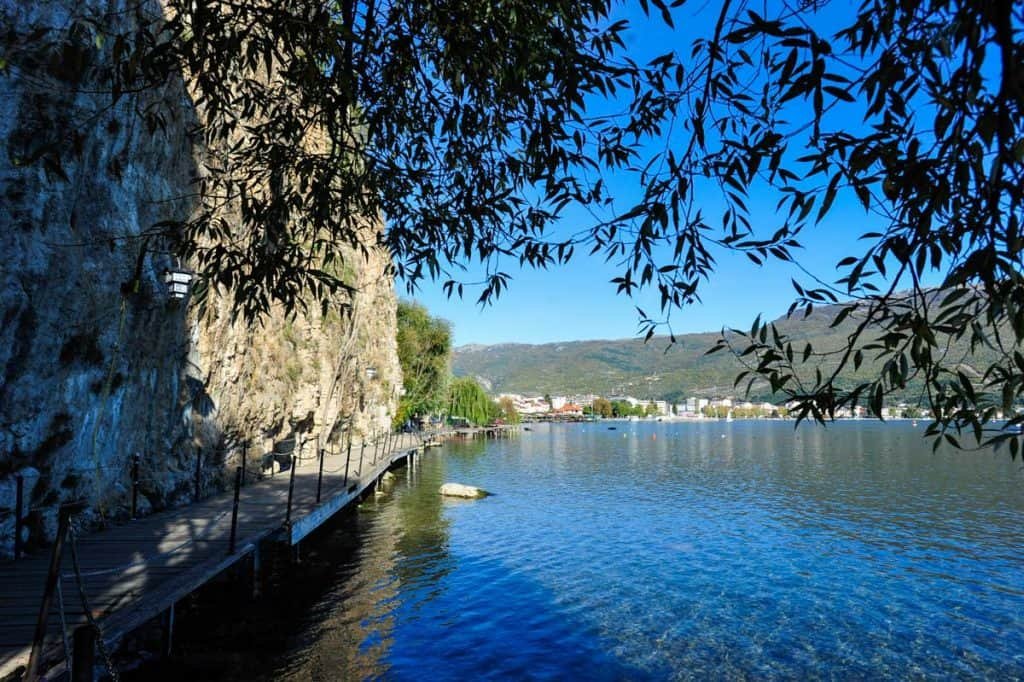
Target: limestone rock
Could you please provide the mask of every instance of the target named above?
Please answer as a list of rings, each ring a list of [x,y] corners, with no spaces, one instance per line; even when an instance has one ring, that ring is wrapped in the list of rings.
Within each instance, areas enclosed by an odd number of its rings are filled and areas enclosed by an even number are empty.
[[[152,513],[153,509],[153,505],[146,495],[139,495],[137,502],[137,514],[141,517]]]
[[[0,559],[9,559],[13,557],[14,534],[15,518],[13,514],[0,512]]]
[[[54,506],[44,508],[35,513],[38,514],[38,522],[39,531],[42,536],[47,538],[56,537],[59,526],[59,515],[60,511],[58,507]]]
[[[449,482],[442,485],[439,492],[443,496],[473,499],[479,499],[489,496],[491,493],[476,487],[463,484]]]
[[[183,77],[133,96],[129,106],[110,107],[109,84],[95,80],[109,71],[110,48],[87,40],[91,69],[73,84],[28,77],[10,67],[0,80],[0,175],[0,255],[0,556],[9,551],[12,539],[13,475],[25,475],[26,505],[54,509],[70,501],[85,500],[100,518],[124,517],[130,504],[131,457],[139,454],[143,496],[156,507],[189,502],[196,458],[202,458],[204,493],[226,488],[246,440],[252,462],[288,436],[312,449],[351,429],[358,436],[389,426],[396,407],[401,377],[395,342],[396,305],[390,256],[376,244],[383,225],[377,217],[365,221],[365,250],[353,250],[347,280],[356,293],[338,303],[350,306],[350,315],[322,314],[316,304],[290,317],[277,308],[258,326],[232,318],[229,298],[211,292],[204,318],[188,303],[169,302],[161,272],[172,264],[165,248],[140,237],[158,223],[188,219],[197,209],[191,198],[207,152],[190,132],[202,124],[202,113],[193,106]],[[69,4],[56,0],[3,4],[5,30],[22,37],[69,25]],[[82,0],[75,12],[114,18],[116,32],[131,33],[141,3],[126,0]],[[56,172],[37,163],[20,163],[14,150],[42,149],[51,142],[63,151]],[[50,512],[30,527],[33,548],[52,540],[55,525]],[[151,131],[133,111],[161,111],[161,128]],[[38,63],[52,63],[60,55],[38,54]],[[158,0],[141,4],[148,11],[160,9]]]
[[[5,512],[11,512],[16,505],[16,482],[13,476],[9,476],[0,478],[0,513]]]

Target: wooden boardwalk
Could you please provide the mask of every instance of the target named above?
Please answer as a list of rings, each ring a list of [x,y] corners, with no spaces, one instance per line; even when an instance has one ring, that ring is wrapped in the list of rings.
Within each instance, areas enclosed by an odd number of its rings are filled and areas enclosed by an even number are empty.
[[[69,543],[64,546],[58,590],[49,611],[43,668],[64,666],[66,658],[64,633],[70,651],[72,632],[87,622],[81,591],[86,595],[89,607],[102,632],[103,643],[113,651],[123,637],[155,617],[172,612],[174,604],[225,570],[243,561],[258,562],[259,543],[271,539],[293,545],[365,492],[390,467],[414,453],[421,443],[417,434],[401,434],[373,460],[374,447],[368,443],[363,454],[359,443],[353,444],[348,477],[345,481],[346,453],[324,456],[320,504],[316,500],[320,463],[314,456],[296,465],[290,522],[286,523],[290,476],[288,471],[241,488],[235,550],[228,553],[234,492],[219,494],[195,504],[161,512],[79,538],[76,543],[80,571],[74,570]],[[51,557],[48,553],[0,564],[0,680],[27,666]],[[359,472],[359,455],[365,456]]]
[[[508,438],[518,430],[518,426],[510,425],[498,425],[494,426],[468,427],[455,428],[451,433],[451,436],[462,439],[475,439],[479,438],[490,439],[495,439]]]

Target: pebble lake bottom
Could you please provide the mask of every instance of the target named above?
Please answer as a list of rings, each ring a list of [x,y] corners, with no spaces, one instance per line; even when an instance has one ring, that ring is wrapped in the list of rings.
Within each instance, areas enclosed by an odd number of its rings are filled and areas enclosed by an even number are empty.
[[[795,428],[791,422],[640,423],[537,425],[512,440],[450,443],[396,473],[395,481],[305,543],[300,564],[274,567],[263,597],[254,601],[220,588],[180,612],[172,658],[142,664],[123,677],[138,680],[397,680],[538,679],[542,680],[1023,678],[1024,656],[1024,468],[1006,452],[932,452],[921,425],[861,421]],[[495,493],[484,500],[443,500],[437,490],[446,480],[476,485]]]

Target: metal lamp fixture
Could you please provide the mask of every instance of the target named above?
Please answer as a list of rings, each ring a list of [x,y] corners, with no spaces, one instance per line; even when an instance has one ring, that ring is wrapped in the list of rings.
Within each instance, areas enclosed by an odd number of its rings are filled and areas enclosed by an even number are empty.
[[[365,375],[367,379],[371,380],[375,380],[378,376],[378,371],[376,367],[370,366],[365,368]]]
[[[173,267],[164,270],[163,276],[165,284],[168,288],[168,295],[171,300],[179,300],[183,299],[187,296],[191,282],[194,277],[192,271],[179,267]]]

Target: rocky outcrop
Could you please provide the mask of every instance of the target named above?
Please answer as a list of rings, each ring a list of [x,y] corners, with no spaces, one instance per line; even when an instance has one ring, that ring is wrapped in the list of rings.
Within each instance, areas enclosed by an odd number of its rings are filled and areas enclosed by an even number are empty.
[[[110,93],[84,82],[75,64],[95,65],[104,56],[86,23],[57,48],[32,38],[38,27],[75,25],[69,13],[96,10],[130,23],[137,2],[0,2],[0,20],[8,34],[7,49],[27,51],[17,63],[37,65],[30,72],[10,59],[0,76],[0,194],[0,434],[0,556],[9,555],[13,544],[15,478],[22,476],[29,515],[22,533],[30,547],[44,545],[54,536],[59,505],[74,500],[88,503],[84,520],[98,524],[127,513],[131,456],[140,456],[143,507],[158,508],[190,501],[196,459],[201,460],[204,487],[218,488],[247,443],[253,469],[264,463],[264,453],[337,440],[347,428],[363,433],[388,425],[401,381],[395,346],[395,299],[388,255],[374,246],[380,221],[366,221],[366,253],[348,259],[348,278],[356,291],[326,315],[273,311],[257,326],[232,318],[228,301],[212,297],[202,319],[189,304],[169,300],[161,275],[172,259],[141,235],[154,224],[187,216],[198,151],[190,133],[198,120],[185,83],[175,82],[111,102]]]
[[[440,495],[448,497],[453,497],[471,499],[479,499],[488,497],[491,493],[477,487],[463,484],[449,482],[442,485],[440,489]]]
[[[323,447],[338,442],[349,428],[361,435],[388,427],[395,410],[401,379],[395,340],[396,303],[387,257],[377,252],[352,277],[357,292],[346,315],[330,310],[327,315],[299,311],[290,317],[277,309],[257,326],[232,321],[230,304],[222,299],[194,329],[193,356],[187,364],[186,373],[199,392],[187,413],[195,444],[222,443],[221,447],[236,447],[242,436],[262,454],[291,448],[312,453],[318,438]]]

